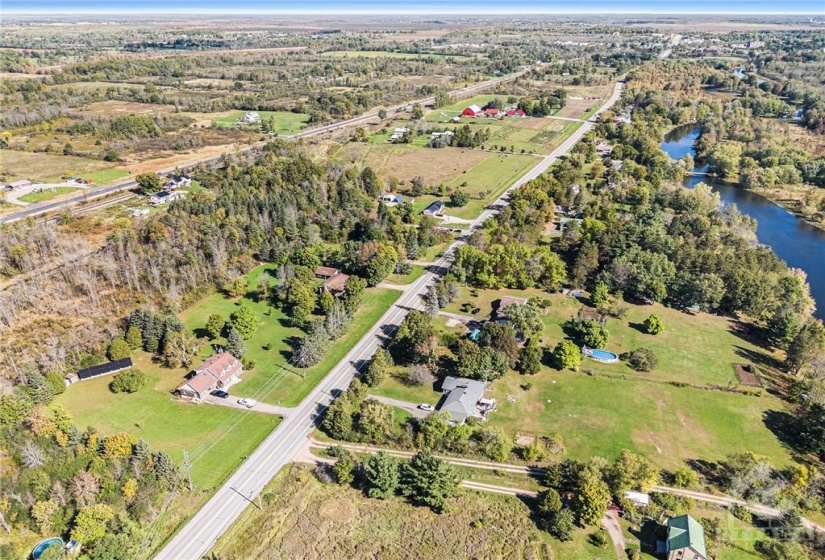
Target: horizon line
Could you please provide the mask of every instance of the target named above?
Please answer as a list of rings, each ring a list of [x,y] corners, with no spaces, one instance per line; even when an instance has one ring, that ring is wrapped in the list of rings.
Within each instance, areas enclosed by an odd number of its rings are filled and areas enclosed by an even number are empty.
[[[519,14],[513,14],[511,9],[501,8],[480,11],[476,10],[434,9],[338,9],[334,10],[322,8],[314,9],[268,9],[246,8],[231,9],[217,8],[208,9],[194,8],[170,8],[166,9],[148,8],[95,9],[91,8],[59,8],[55,9],[9,8],[3,10],[5,16],[12,15],[143,15],[152,14],[175,15],[290,15],[412,15],[471,16],[509,15],[515,18],[524,15],[644,15],[741,16],[796,16],[825,17],[823,13],[799,11],[724,11],[715,12],[679,10],[642,11],[613,9],[586,10],[548,9],[519,9]]]

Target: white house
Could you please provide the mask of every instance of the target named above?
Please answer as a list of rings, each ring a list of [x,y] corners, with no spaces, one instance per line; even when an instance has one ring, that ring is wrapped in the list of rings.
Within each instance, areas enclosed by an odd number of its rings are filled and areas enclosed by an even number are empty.
[[[257,112],[251,111],[245,114],[240,120],[245,124],[254,124],[262,122],[260,116]]]
[[[191,178],[186,175],[172,175],[168,180],[164,186],[165,190],[175,190],[179,188],[185,188],[190,186],[192,181]]]
[[[161,191],[154,194],[149,197],[149,204],[154,207],[160,206],[171,202],[180,198],[184,197],[185,193],[181,192],[171,191]]]

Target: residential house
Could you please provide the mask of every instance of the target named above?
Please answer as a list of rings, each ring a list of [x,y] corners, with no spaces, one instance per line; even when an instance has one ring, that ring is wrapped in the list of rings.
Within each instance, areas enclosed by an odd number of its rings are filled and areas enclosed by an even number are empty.
[[[320,266],[315,269],[314,275],[318,278],[326,280],[340,274],[341,271],[335,268],[323,266]]]
[[[261,122],[261,119],[259,113],[251,111],[245,114],[240,120],[245,124],[256,124]]]
[[[410,132],[410,129],[406,127],[396,127],[393,132],[390,136],[390,141],[395,142],[401,140],[404,136]]]
[[[526,117],[526,113],[521,109],[509,109],[505,111],[505,115],[509,117],[517,117],[524,118]]]
[[[449,139],[453,137],[454,136],[454,132],[449,130],[441,132],[432,132],[431,135],[431,140],[433,140],[442,137]]]
[[[149,204],[154,207],[166,204],[183,197],[185,193],[181,192],[164,191],[160,191],[151,195],[149,198]]]
[[[471,105],[463,110],[461,114],[462,117],[479,117],[484,115],[483,110],[477,105]]]
[[[665,550],[667,560],[707,560],[707,555],[703,527],[689,515],[683,515],[676,517],[667,520],[667,538]]]
[[[403,203],[403,196],[399,195],[389,194],[385,194],[378,197],[378,200],[390,206],[397,204]]]
[[[175,389],[175,392],[184,398],[188,398],[198,402],[212,391],[218,389],[225,389],[240,380],[240,376],[243,372],[243,364],[229,352],[220,352],[210,357],[194,369],[194,374],[186,381]]]
[[[473,417],[485,420],[487,413],[496,410],[496,399],[488,399],[483,397],[486,387],[486,383],[481,381],[449,376],[444,379],[442,390],[445,396],[437,409],[442,413],[449,413],[451,421],[457,424],[464,424],[468,418]]]
[[[326,279],[322,287],[324,290],[339,294],[344,292],[345,290],[346,281],[349,279],[349,275],[340,272]]]
[[[445,203],[440,200],[436,200],[420,212],[422,215],[427,216],[442,217],[445,207]]]
[[[597,156],[602,157],[607,156],[611,154],[613,150],[613,146],[603,141],[596,144],[596,152]]]
[[[506,309],[512,305],[522,306],[527,304],[529,298],[524,298],[512,296],[502,296],[499,301],[499,305],[496,311],[496,318],[500,320],[509,318],[508,317]]]
[[[192,181],[191,178],[185,175],[172,175],[165,184],[164,187],[167,190],[176,190],[180,188],[185,188],[190,186]]]

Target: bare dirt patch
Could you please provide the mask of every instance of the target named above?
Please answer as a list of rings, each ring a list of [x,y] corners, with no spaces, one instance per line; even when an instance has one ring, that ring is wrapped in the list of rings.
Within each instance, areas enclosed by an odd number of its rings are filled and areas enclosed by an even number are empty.
[[[599,103],[600,99],[578,99],[568,98],[565,106],[554,116],[578,119],[594,105]]]

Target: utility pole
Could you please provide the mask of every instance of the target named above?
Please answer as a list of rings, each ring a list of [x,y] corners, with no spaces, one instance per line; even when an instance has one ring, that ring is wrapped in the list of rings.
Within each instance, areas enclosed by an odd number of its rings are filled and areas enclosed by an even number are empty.
[[[188,482],[188,487],[191,492],[193,488],[191,476],[191,465],[189,461],[188,453],[185,449],[183,452],[184,457],[184,461],[183,465],[186,470]]]

